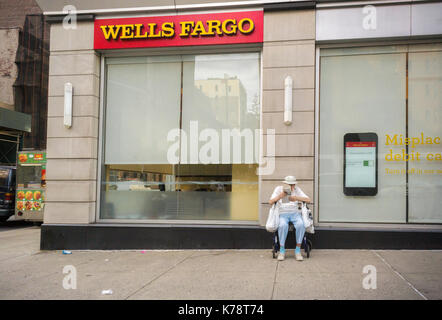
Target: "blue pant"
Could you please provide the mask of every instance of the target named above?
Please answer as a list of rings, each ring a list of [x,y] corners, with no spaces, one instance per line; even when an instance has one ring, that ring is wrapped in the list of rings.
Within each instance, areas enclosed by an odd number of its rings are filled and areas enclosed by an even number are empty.
[[[296,243],[301,244],[303,240],[305,232],[305,228],[300,211],[295,213],[287,213],[279,215],[279,223],[278,234],[279,238],[280,246],[285,247],[285,242],[288,234],[289,222],[292,222],[295,228],[296,232]]]

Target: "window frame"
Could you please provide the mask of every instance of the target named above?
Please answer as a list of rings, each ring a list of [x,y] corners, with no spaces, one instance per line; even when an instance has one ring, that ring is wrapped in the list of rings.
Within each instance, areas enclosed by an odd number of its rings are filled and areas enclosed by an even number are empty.
[[[365,222],[334,222],[320,221],[319,195],[319,157],[320,147],[319,145],[320,129],[320,67],[321,49],[363,47],[374,47],[398,45],[399,46],[405,46],[423,44],[441,43],[441,39],[406,40],[402,40],[390,39],[392,40],[379,41],[373,40],[351,42],[347,41],[343,41],[330,43],[317,43],[315,50],[316,55],[315,58],[315,123],[314,149],[314,197],[313,195],[314,202],[313,206],[314,218],[314,223],[315,227],[326,229],[330,228],[334,229],[353,230],[367,230],[372,231],[395,230],[401,229],[406,230],[429,230],[442,231],[442,224],[438,223],[421,223],[409,222],[397,223]]]
[[[97,176],[95,210],[95,223],[106,224],[127,224],[132,225],[136,224],[153,225],[220,225],[243,226],[260,226],[261,208],[260,203],[258,203],[258,211],[256,216],[256,220],[249,220],[245,221],[239,220],[177,220],[155,219],[104,219],[100,217],[102,194],[101,186],[105,180],[104,159],[105,133],[106,105],[106,81],[107,77],[106,58],[122,58],[138,56],[190,55],[207,54],[252,53],[257,53],[259,57],[259,71],[260,77],[259,82],[260,102],[259,100],[260,121],[259,128],[262,129],[262,102],[263,88],[262,84],[263,62],[263,47],[261,42],[256,44],[236,45],[226,45],[221,47],[207,46],[202,46],[198,48],[177,47],[171,48],[152,48],[140,50],[112,50],[100,52],[100,87],[99,120],[98,148],[97,159]],[[261,178],[258,176],[258,200],[261,183]]]

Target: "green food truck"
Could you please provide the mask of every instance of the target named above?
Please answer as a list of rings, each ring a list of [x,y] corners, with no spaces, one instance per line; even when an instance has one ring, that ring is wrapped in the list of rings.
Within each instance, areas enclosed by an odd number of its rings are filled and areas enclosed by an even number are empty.
[[[37,222],[43,222],[44,205],[46,182],[46,151],[20,151],[18,155],[16,174],[16,180],[17,186],[16,190],[15,213],[16,220],[25,220]]]

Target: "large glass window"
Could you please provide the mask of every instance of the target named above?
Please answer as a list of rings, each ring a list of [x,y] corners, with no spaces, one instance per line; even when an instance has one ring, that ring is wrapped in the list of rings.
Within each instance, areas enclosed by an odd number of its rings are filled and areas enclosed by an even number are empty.
[[[149,57],[111,58],[106,60],[107,74],[105,120],[104,161],[100,218],[105,219],[124,219],[223,220],[258,221],[258,177],[256,173],[258,152],[255,132],[259,127],[259,100],[260,68],[258,52],[235,54],[216,54]]]
[[[442,223],[442,145],[439,140],[442,136],[442,44],[432,44],[430,45],[418,45],[410,46],[408,57],[408,85],[409,89],[408,100],[408,136],[425,143],[416,144],[414,148],[409,148],[409,152],[421,153],[421,160],[409,163],[410,172],[408,179],[409,210],[408,212],[409,222],[422,223]]]
[[[392,223],[423,222],[442,223],[442,214],[440,208],[442,204],[442,169],[440,136],[442,136],[442,44],[321,49],[320,66],[319,199],[319,222],[371,222]],[[374,196],[349,196],[344,194],[343,185],[344,134],[349,133],[375,132],[378,137],[378,193]]]

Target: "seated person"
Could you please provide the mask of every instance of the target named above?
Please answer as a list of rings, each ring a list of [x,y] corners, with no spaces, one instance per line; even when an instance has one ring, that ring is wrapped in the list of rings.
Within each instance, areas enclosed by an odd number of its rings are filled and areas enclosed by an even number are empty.
[[[296,242],[295,257],[297,261],[302,261],[303,259],[300,248],[301,248],[301,244],[304,237],[305,229],[301,213],[301,202],[305,202],[310,203],[311,201],[309,197],[297,186],[297,182],[295,176],[287,176],[283,182],[289,185],[290,189],[286,189],[282,186],[277,186],[274,191],[269,202],[270,206],[279,201],[279,222],[278,233],[280,245],[280,250],[278,256],[278,260],[281,261],[285,259],[285,243],[288,232],[288,226],[289,222],[293,222],[296,232]]]

